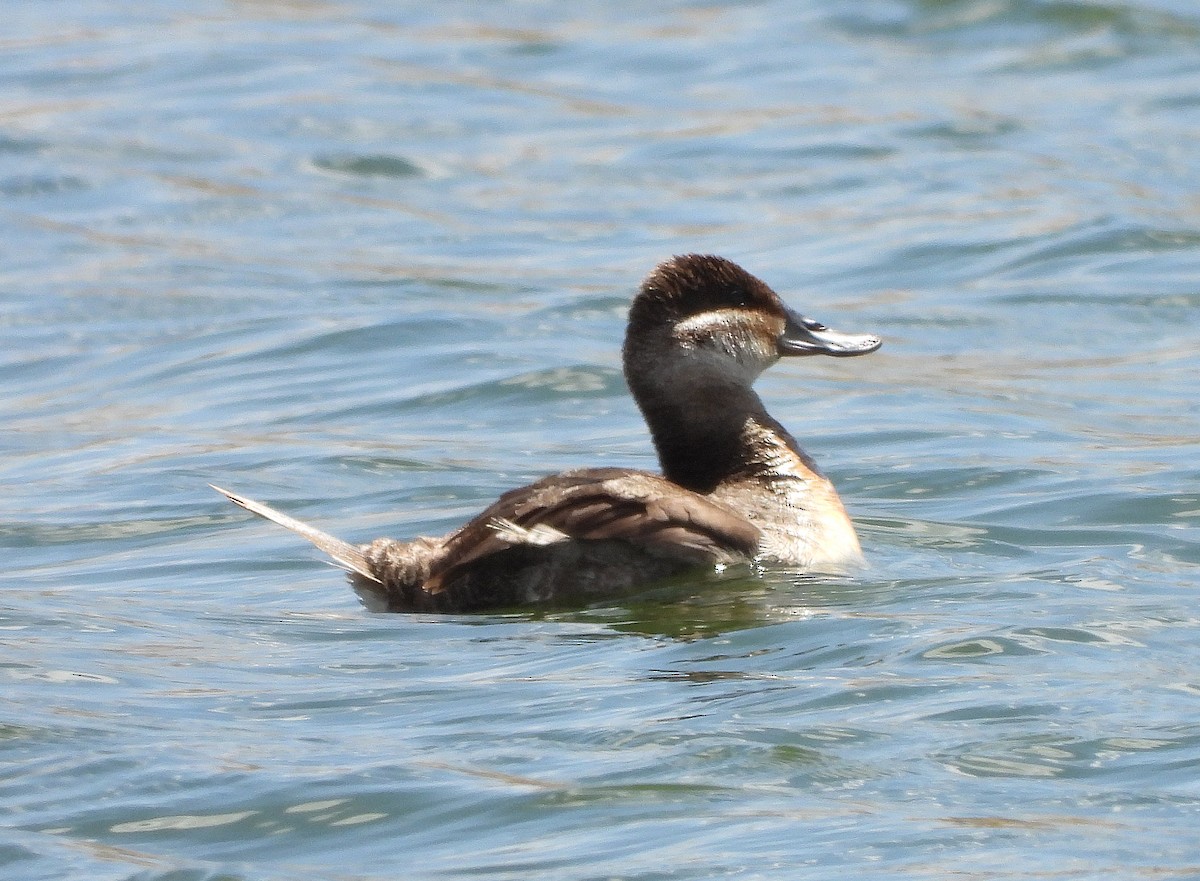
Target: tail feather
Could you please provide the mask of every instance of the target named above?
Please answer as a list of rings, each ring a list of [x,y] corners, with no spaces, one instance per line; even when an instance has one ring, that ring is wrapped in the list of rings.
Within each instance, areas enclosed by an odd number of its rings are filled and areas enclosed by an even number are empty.
[[[339,564],[352,572],[377,583],[382,583],[380,578],[374,574],[364,553],[357,547],[319,530],[259,502],[236,494],[211,484],[213,489],[227,497],[234,504],[274,522],[296,533],[309,541]]]

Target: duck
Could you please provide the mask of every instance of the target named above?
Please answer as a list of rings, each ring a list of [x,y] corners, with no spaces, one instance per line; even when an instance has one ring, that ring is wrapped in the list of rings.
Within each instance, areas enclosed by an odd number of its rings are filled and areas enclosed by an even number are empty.
[[[347,571],[352,585],[369,607],[390,611],[458,613],[555,604],[603,602],[689,571],[720,570],[734,563],[777,564],[813,572],[843,571],[863,561],[859,539],[835,488],[789,432],[770,415],[752,386],[761,373],[781,359],[813,356],[856,357],[876,351],[883,343],[878,335],[838,332],[789,308],[769,285],[727,258],[690,253],[665,260],[648,273],[631,303],[622,354],[626,383],[648,427],[661,471],[587,466],[555,474],[507,492],[474,518],[445,536],[351,544],[253,499],[213,486],[232,503],[298,533]]]

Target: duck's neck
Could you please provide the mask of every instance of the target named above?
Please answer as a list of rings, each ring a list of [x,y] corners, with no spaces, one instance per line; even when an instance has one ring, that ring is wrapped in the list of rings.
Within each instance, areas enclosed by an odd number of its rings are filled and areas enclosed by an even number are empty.
[[[759,397],[749,387],[705,389],[691,388],[685,398],[654,394],[635,394],[651,433],[664,475],[675,483],[697,492],[710,493],[719,485],[743,480],[769,482],[795,475],[798,465],[810,472],[816,472],[815,465],[781,424],[768,414]]]

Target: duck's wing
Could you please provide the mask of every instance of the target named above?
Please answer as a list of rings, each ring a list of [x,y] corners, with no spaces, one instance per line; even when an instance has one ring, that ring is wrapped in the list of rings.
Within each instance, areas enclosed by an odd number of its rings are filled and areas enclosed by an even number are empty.
[[[517,547],[541,547],[569,541],[623,541],[644,552],[683,563],[716,564],[755,556],[761,536],[759,528],[735,511],[679,486],[658,475],[621,469],[582,469],[552,476],[508,493],[458,531],[449,536],[424,588],[428,593],[438,593],[456,577],[490,556]]]

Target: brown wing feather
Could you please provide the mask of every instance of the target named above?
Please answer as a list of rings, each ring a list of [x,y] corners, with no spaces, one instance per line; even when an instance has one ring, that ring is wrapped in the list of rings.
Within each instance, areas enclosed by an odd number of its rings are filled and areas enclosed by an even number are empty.
[[[739,514],[700,495],[684,489],[658,475],[621,469],[585,469],[556,475],[502,495],[499,500],[447,539],[441,565],[435,562],[424,589],[432,594],[441,591],[450,581],[486,557],[515,547],[512,533],[496,526],[505,522],[527,530],[542,527],[576,541],[621,540],[653,554],[690,563],[718,563],[737,556],[752,557],[757,550],[761,530]]]

